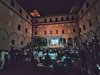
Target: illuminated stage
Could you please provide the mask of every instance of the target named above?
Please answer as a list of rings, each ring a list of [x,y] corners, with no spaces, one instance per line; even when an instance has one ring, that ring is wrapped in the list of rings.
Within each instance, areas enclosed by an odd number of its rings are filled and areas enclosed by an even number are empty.
[[[47,44],[48,48],[63,48],[65,46],[61,43],[63,42],[59,39],[62,37],[47,37]]]

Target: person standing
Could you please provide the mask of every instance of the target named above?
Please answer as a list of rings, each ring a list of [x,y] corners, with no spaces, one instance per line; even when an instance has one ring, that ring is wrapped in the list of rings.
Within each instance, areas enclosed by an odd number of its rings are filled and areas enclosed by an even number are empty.
[[[6,53],[3,48],[0,52],[0,61],[1,63],[0,70],[2,70],[5,64],[5,55]]]

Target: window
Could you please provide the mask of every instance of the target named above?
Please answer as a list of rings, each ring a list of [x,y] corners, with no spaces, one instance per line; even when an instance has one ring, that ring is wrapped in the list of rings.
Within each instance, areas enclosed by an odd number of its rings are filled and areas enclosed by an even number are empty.
[[[52,30],[50,30],[50,34],[52,34]]]
[[[83,14],[83,10],[81,10],[81,14]]]
[[[66,20],[69,20],[69,17],[66,17]]]
[[[28,19],[28,15],[26,15],[26,19]]]
[[[11,40],[11,45],[14,45],[15,44],[15,40]]]
[[[87,1],[86,5],[87,9],[89,7],[89,3]]]
[[[47,31],[44,31],[45,36],[47,33]]]
[[[31,21],[32,23],[32,18]]]
[[[35,31],[35,35],[37,35],[37,31]]]
[[[58,30],[56,30],[56,34],[58,34]]]
[[[47,22],[46,18],[44,21],[45,22]]]
[[[5,38],[6,37],[2,37],[3,41]]]
[[[99,20],[99,19],[96,15],[96,21],[98,24]]]
[[[58,18],[54,19],[57,21],[55,22],[58,22]]]
[[[18,28],[16,29],[21,30],[21,25],[18,24]]]
[[[92,26],[92,22],[89,20],[88,19],[89,25],[90,28]]]
[[[79,32],[81,32],[81,28],[79,28]]]
[[[61,19],[62,22],[64,20],[62,16]]]
[[[15,7],[15,4],[13,0],[11,0],[11,6],[14,7]]]
[[[50,17],[50,22],[52,22],[52,19]]]
[[[84,24],[83,27],[84,31],[86,29]]]
[[[23,45],[23,41],[21,41],[21,45]]]
[[[64,32],[66,31],[62,30],[62,34],[66,33]]]
[[[36,23],[39,21],[35,20],[35,24]]]
[[[22,13],[22,9],[20,7],[19,12],[21,15]]]
[[[37,26],[34,27],[37,28]]]
[[[72,16],[72,20],[74,20],[74,16]]]
[[[25,33],[27,33],[27,28],[25,28]]]
[[[73,30],[74,34],[76,31],[74,28]]]

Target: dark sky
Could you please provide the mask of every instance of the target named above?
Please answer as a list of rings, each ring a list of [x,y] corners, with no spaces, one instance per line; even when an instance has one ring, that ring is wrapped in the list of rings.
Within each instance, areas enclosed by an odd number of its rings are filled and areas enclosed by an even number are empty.
[[[84,2],[86,0],[16,0],[22,7],[26,9],[26,11],[30,11],[34,9],[39,10],[37,11],[41,14],[39,15],[45,15],[43,16],[48,15],[62,14],[64,14],[68,13],[72,6],[76,6],[77,5],[81,6]]]

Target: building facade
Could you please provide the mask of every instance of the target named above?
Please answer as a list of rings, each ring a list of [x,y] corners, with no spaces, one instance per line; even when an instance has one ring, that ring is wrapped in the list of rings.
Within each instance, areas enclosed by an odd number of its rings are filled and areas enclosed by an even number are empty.
[[[0,49],[10,49],[11,45],[12,46],[16,49],[25,47],[25,45],[26,47],[28,43],[30,43],[32,35],[32,18],[19,4],[14,0],[0,0]]]
[[[51,47],[55,48],[53,47],[64,47],[65,44],[69,44],[73,46],[76,44],[79,44],[79,32],[78,19],[78,15],[70,14],[72,15],[64,15],[50,16],[42,17],[34,18],[33,31],[33,37],[35,36],[39,36],[47,38],[47,46],[51,48]]]
[[[96,38],[100,40],[100,9],[99,11],[100,7],[100,0],[86,0],[82,7],[81,8],[78,13],[79,17],[79,23],[81,38],[82,42],[85,42],[87,40],[89,42],[93,42],[91,41],[95,38],[93,37],[96,36],[98,37]]]

